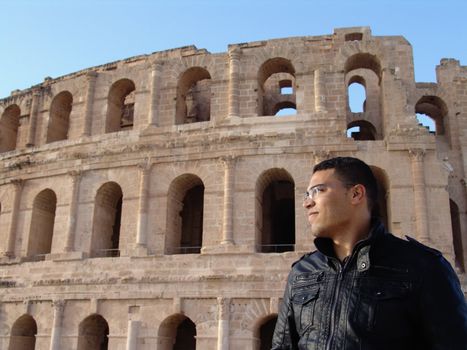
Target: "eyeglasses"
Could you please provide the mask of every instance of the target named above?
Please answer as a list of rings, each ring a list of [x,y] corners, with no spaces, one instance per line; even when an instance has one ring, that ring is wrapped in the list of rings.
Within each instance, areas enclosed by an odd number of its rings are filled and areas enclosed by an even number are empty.
[[[333,186],[334,185],[326,184],[317,184],[306,191],[303,196],[303,201],[309,200],[313,201],[317,198],[320,193],[325,191],[328,188],[332,188]],[[350,188],[354,186],[354,184],[345,183],[342,185],[346,188]]]

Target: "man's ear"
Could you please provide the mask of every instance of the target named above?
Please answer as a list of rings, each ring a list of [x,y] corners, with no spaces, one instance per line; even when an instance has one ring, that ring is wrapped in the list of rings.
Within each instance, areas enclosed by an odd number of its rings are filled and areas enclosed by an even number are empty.
[[[351,193],[352,203],[357,204],[365,200],[366,198],[366,189],[363,185],[359,184],[357,184],[350,189]]]

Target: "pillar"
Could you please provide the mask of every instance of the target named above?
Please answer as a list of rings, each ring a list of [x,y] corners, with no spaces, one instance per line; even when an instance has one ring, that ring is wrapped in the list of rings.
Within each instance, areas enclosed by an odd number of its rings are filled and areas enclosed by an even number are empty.
[[[425,151],[422,149],[410,149],[409,152],[411,158],[412,172],[412,177],[414,192],[414,205],[416,221],[416,229],[417,239],[426,243],[429,241],[429,229],[428,225],[427,200],[425,188],[424,161]]]
[[[86,75],[87,87],[85,97],[85,104],[83,114],[84,126],[82,136],[91,136],[92,115],[92,111],[94,96],[96,80],[97,80],[97,72],[93,71],[89,71]]]
[[[241,49],[236,48],[229,51],[229,85],[228,94],[229,98],[228,113],[229,116],[239,116],[240,113],[239,108],[239,93],[240,71],[240,61]]]
[[[161,77],[162,67],[163,69],[163,63],[159,61],[154,61],[151,65],[151,75],[150,98],[148,120],[149,125],[157,126],[158,122],[157,113],[157,104],[160,93],[160,83],[157,82]]]
[[[324,72],[320,69],[316,69],[314,72],[314,85],[315,107],[315,111],[318,112],[322,112],[326,110],[326,104],[325,95],[326,97],[325,85]]]
[[[14,257],[15,248],[16,234],[18,218],[19,213],[19,209],[21,194],[24,183],[21,179],[16,179],[11,181],[11,183],[13,186],[13,205],[11,213],[10,223],[7,240],[7,249],[5,255],[9,257]]]
[[[68,173],[71,177],[71,196],[68,216],[69,218],[66,236],[65,251],[70,252],[74,250],[74,241],[76,222],[77,210],[79,191],[79,185],[81,177],[81,173],[78,171],[72,171]]]
[[[234,244],[233,233],[233,218],[234,196],[233,198],[234,191],[234,187],[235,169],[236,161],[235,157],[229,156],[231,157],[223,157],[222,161],[224,165],[224,188],[223,211],[223,221],[222,240],[221,244]]]
[[[128,332],[127,337],[126,350],[136,350],[137,348],[137,342],[140,323],[140,321],[130,320],[128,322]]]
[[[149,186],[149,178],[151,166],[149,159],[146,163],[140,164],[138,166],[140,170],[140,182],[139,205],[138,216],[137,229],[136,244],[136,248],[146,248],[147,240],[147,228],[148,208]]]
[[[36,90],[33,93],[30,113],[29,124],[28,137],[26,146],[29,147],[33,147],[35,144],[35,138],[37,123],[38,106],[39,104],[40,92]]]
[[[53,319],[51,337],[50,346],[50,350],[60,350],[60,342],[62,327],[63,312],[65,304],[64,300],[56,300],[52,302],[52,304],[54,310],[53,315]]]
[[[218,304],[218,335],[217,350],[229,350],[229,343],[230,321],[229,323],[230,317],[230,298],[224,298],[220,297],[217,298]]]

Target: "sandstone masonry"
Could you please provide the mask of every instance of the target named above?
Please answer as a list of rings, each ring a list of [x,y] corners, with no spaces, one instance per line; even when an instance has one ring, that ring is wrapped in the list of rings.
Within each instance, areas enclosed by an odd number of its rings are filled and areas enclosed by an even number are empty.
[[[190,46],[131,58],[91,68],[45,82],[0,99],[0,349],[78,350],[267,349],[290,264],[314,247],[301,204],[313,165],[326,158],[342,155],[359,157],[372,166],[382,193],[379,205],[383,219],[395,236],[409,235],[440,250],[455,266],[463,282],[467,251],[466,180],[467,164],[467,68],[454,59],[443,59],[437,69],[437,83],[415,83],[411,45],[401,36],[374,37],[368,27],[336,29],[332,35],[271,40],[229,45],[228,52],[215,54]],[[364,88],[366,95],[363,112],[349,109],[349,89],[354,83]],[[435,121],[435,133],[418,124],[416,114],[425,114]]]

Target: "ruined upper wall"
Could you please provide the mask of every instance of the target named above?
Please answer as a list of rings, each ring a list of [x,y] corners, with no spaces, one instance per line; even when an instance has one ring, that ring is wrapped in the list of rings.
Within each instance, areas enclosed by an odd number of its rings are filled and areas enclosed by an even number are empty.
[[[11,96],[0,100],[0,153],[66,140],[78,140],[82,137],[98,135],[127,130],[144,130],[148,128],[198,123],[201,128],[204,122],[214,126],[235,117],[246,118],[275,115],[282,110],[296,114],[296,118],[321,119],[323,114],[336,125],[332,133],[345,133],[348,128],[356,125],[369,128],[366,132],[374,139],[385,139],[401,128],[417,130],[418,126],[415,117],[416,104],[427,89],[415,84],[411,45],[401,36],[374,37],[368,27],[336,29],[332,35],[297,37],[228,45],[228,52],[212,54],[205,50],[190,46],[138,56],[90,68],[55,79],[47,78],[42,83],[22,91],[15,90]],[[355,83],[365,86],[367,97],[363,112],[355,113],[349,109],[348,87]],[[460,74],[465,68],[458,67],[457,71],[449,75]]]

